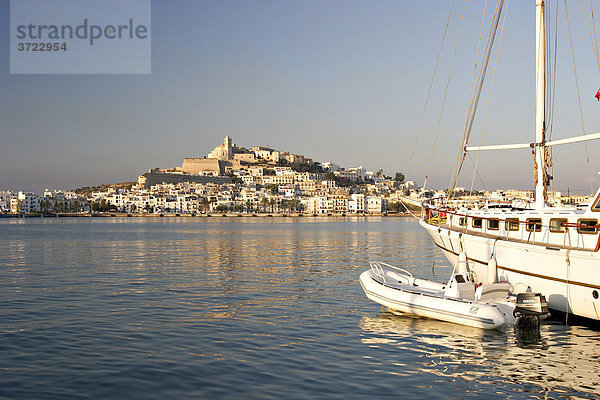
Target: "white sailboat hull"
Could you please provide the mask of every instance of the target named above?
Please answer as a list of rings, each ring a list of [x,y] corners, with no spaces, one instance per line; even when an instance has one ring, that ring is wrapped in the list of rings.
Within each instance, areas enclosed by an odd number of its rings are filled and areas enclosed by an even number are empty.
[[[538,244],[521,243],[471,234],[433,225],[421,220],[420,223],[432,237],[435,244],[453,265],[457,265],[459,252],[463,249],[467,256],[469,267],[481,281],[485,281],[488,271],[488,262],[493,252],[497,263],[498,279],[508,281],[513,285],[515,293],[529,290],[542,293],[546,297],[549,309],[565,312],[600,321],[600,301],[598,297],[600,290],[600,255],[596,252],[561,248],[557,246],[542,246]]]

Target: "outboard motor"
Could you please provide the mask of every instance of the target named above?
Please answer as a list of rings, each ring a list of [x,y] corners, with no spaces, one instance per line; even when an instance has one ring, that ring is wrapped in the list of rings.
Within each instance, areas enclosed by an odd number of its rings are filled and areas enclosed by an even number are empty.
[[[526,292],[524,293],[518,293],[516,303],[515,316],[538,316],[543,315],[548,313],[548,308],[545,296],[539,293]]]
[[[539,293],[526,292],[517,294],[516,307],[513,314],[517,319],[516,324],[520,329],[539,329],[539,317],[548,314],[548,308],[545,296]]]

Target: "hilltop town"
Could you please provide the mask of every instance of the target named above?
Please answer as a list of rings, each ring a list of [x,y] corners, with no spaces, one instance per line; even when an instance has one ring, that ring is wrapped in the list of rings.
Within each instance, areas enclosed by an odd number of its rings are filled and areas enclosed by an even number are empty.
[[[406,207],[417,207],[421,200],[444,192],[420,189],[411,181],[406,181],[402,173],[396,172],[393,177],[385,175],[382,170],[371,172],[362,167],[345,168],[331,162],[320,163],[302,155],[260,146],[249,149],[236,145],[228,135],[222,144],[215,147],[205,158],[185,158],[181,166],[163,169],[155,168],[139,176],[136,182],[80,189],[71,191],[45,190],[42,196],[26,192],[0,191],[0,212],[4,214],[29,215],[52,213],[112,213],[173,215],[224,213],[289,213],[325,215],[358,214],[377,214],[406,211]],[[468,196],[498,200],[519,198],[527,201],[533,199],[533,191],[504,191],[469,193]],[[587,200],[585,196],[564,198],[558,192],[555,201],[559,202],[581,203]]]

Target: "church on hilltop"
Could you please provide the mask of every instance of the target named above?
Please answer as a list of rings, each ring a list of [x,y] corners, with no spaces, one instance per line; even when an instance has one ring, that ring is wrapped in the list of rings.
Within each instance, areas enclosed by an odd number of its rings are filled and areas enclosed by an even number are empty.
[[[207,158],[211,159],[215,159],[223,161],[228,161],[233,160],[251,162],[256,162],[255,156],[253,152],[245,148],[232,143],[232,137],[226,136],[223,144],[217,146],[208,154]]]
[[[231,137],[226,136],[223,143],[217,146],[204,158],[186,157],[181,167],[165,169],[154,169],[145,174],[138,177],[138,183],[149,187],[157,183],[175,183],[185,181],[222,183],[226,181],[231,182],[231,178],[222,175],[229,174],[236,170],[245,169],[244,165],[260,163],[265,163],[276,165],[283,161],[290,163],[312,164],[312,160],[301,155],[275,150],[268,147],[256,146],[249,150],[233,143]]]
[[[276,150],[269,147],[257,146],[247,149],[232,143],[232,139],[228,136],[226,136],[223,144],[216,146],[213,151],[208,154],[207,158],[223,161],[237,162],[256,163],[262,160],[267,162],[276,163],[283,161],[290,163],[312,164],[312,160],[303,156],[283,151]]]

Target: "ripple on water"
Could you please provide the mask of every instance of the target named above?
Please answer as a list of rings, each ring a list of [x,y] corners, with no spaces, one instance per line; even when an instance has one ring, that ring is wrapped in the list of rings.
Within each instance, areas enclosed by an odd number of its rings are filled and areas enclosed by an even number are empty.
[[[512,331],[490,332],[444,323],[381,312],[381,307],[365,299],[357,279],[370,258],[402,266],[423,277],[440,277],[449,272],[439,256],[432,272],[435,251],[428,237],[413,221],[394,218],[368,219],[214,218],[149,219],[61,219],[0,223],[0,281],[0,398],[262,398],[452,398],[596,398],[595,384],[599,374],[598,333],[587,328],[545,324],[537,336],[523,337]]]

